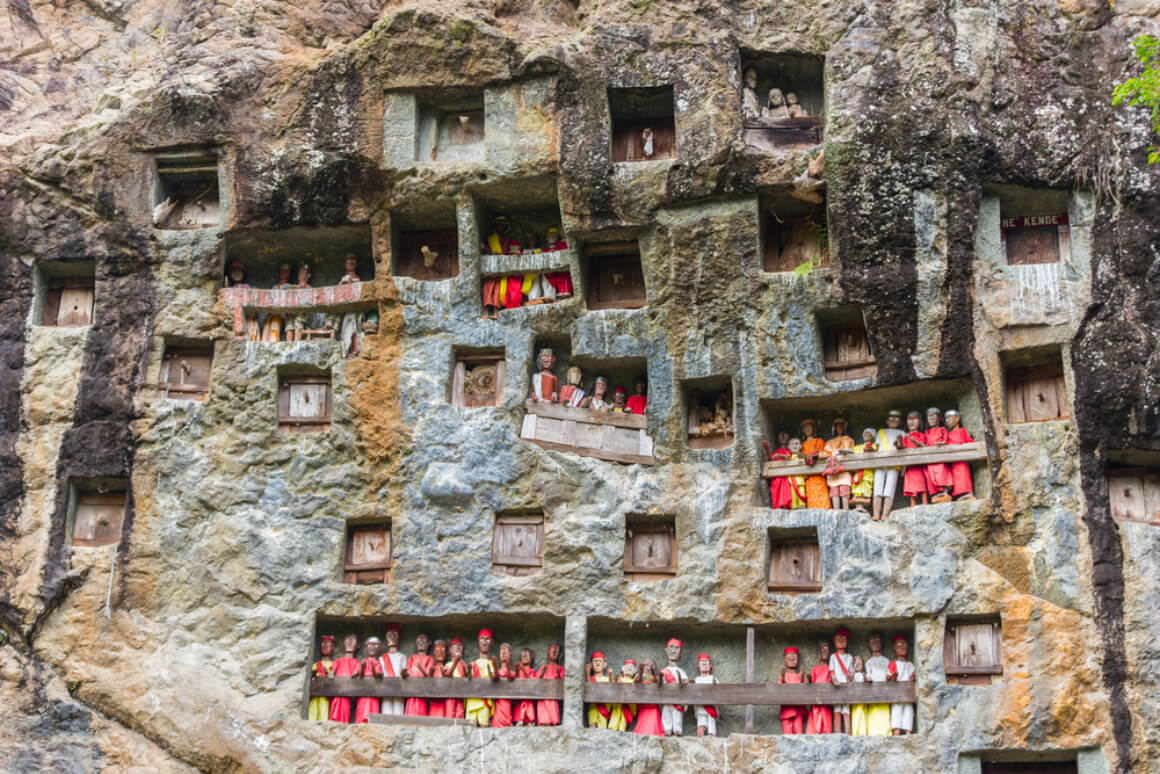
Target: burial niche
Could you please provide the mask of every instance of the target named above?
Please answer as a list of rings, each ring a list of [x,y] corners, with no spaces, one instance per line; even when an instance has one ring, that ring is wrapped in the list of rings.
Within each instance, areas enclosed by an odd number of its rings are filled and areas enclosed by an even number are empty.
[[[1032,265],[1056,263],[1070,259],[1070,229],[1068,215],[1068,192],[1063,190],[1030,189],[1013,186],[995,186],[1000,206],[1000,235],[1001,251],[1008,265]]]
[[[1066,388],[1062,358],[1058,351],[1036,354],[1017,353],[1003,358],[1009,362],[1005,370],[1007,421],[1012,424],[1069,419],[1070,409]]]
[[[771,273],[800,272],[831,265],[824,193],[815,194],[821,202],[811,202],[779,192],[761,199],[762,209],[761,228],[765,271]]]
[[[741,107],[746,144],[764,151],[808,147],[822,143],[824,124],[823,57],[794,53],[773,54],[742,51],[742,92]]]
[[[440,200],[425,206],[414,205],[391,212],[392,234],[392,274],[427,281],[437,281],[457,276],[459,272],[459,241],[455,201]]]
[[[502,399],[506,376],[506,363],[504,349],[478,351],[468,350],[457,353],[452,376],[451,403],[455,406],[469,408],[499,406]]]
[[[416,160],[422,162],[473,162],[484,160],[485,142],[484,92],[475,89],[446,89],[418,94]]]
[[[782,529],[770,528],[769,533],[769,561],[767,583],[767,590],[790,593],[813,592],[822,590],[821,558],[816,526],[804,529]]]
[[[637,309],[645,306],[647,302],[646,289],[638,241],[596,243],[584,245],[584,257],[587,267],[587,307],[591,310],[614,309]]]
[[[735,436],[734,427],[734,391],[731,376],[718,376],[688,381],[685,386],[685,404],[687,412],[688,445],[690,449],[723,449],[732,445]]]
[[[676,142],[673,91],[671,84],[657,87],[633,88],[609,88],[608,95],[612,126],[612,162],[627,162],[650,161],[676,157]]]
[[[309,373],[280,373],[278,399],[278,419],[280,428],[287,433],[299,433],[323,431],[329,428],[331,423],[331,378],[329,373]]]
[[[821,333],[824,374],[827,380],[833,382],[849,381],[875,376],[877,372],[876,360],[872,352],[862,310],[857,304],[831,309],[819,310],[816,314]]]
[[[175,400],[204,400],[208,397],[213,356],[213,342],[195,343],[166,345],[162,360],[159,382],[159,392],[162,397]]]
[[[987,617],[958,619],[948,618],[944,641],[944,671],[949,683],[968,685],[990,685],[993,675],[1002,675],[1001,638],[1000,620],[996,615]]]
[[[655,580],[675,576],[677,569],[677,548],[674,517],[659,518],[648,516],[630,516],[626,523],[626,530],[624,560],[624,572],[626,576],[636,580]]]
[[[120,543],[127,499],[124,480],[89,482],[74,486],[75,501],[71,523],[71,542],[72,546],[93,547],[110,545]]]
[[[1131,460],[1117,461],[1109,463],[1105,471],[1105,475],[1109,498],[1109,504],[1113,518],[1118,520],[1160,524],[1160,467],[1154,465],[1144,466],[1131,464]],[[1155,453],[1141,452],[1150,461],[1155,462]]]
[[[348,524],[344,560],[344,569],[343,582],[350,584],[377,584],[389,582],[392,553],[392,536],[390,522]]]
[[[80,327],[92,325],[95,293],[94,263],[90,261],[54,261],[41,263],[37,274],[39,290],[38,299],[40,325],[52,327]]]
[[[162,153],[155,156],[152,221],[156,228],[167,230],[195,229],[217,226],[222,218],[219,194],[219,161],[217,153],[212,150],[202,148],[190,150]]]
[[[525,576],[538,574],[543,564],[544,530],[544,517],[542,513],[514,513],[497,515],[493,539],[492,563],[495,570],[514,576]]]

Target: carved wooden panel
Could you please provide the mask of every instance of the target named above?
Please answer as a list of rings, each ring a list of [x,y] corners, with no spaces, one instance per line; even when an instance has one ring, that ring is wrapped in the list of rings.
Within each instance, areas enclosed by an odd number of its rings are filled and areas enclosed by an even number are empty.
[[[46,287],[42,324],[46,326],[74,327],[91,325],[94,300],[94,284],[92,279],[76,278],[51,280]]]
[[[829,326],[823,334],[824,364],[827,381],[846,381],[875,375],[877,369],[875,359],[871,351],[868,337],[864,326],[859,324]]]
[[[993,675],[1002,675],[1001,630],[999,619],[961,622],[948,621],[944,643],[944,671],[948,678],[959,678],[951,681],[963,684],[989,684]]]
[[[331,419],[331,385],[329,376],[286,376],[281,379],[278,404],[279,423],[285,432],[305,432],[322,430],[329,426]]]
[[[1006,245],[1007,261],[1009,265],[1029,265],[1059,262],[1061,255],[1061,232],[1066,234],[1069,229],[1067,213],[1062,214],[1004,218],[1001,222],[1002,234]]]
[[[162,396],[172,399],[205,399],[208,395],[213,354],[212,349],[202,348],[172,348],[166,350],[161,367],[159,388]]]
[[[797,538],[779,541],[771,541],[768,580],[768,589],[773,590],[796,591],[813,591],[822,589],[820,548],[816,539]]]
[[[605,245],[593,246],[585,251],[588,258],[587,304],[589,309],[628,308],[639,308],[645,306],[647,302],[645,285],[639,252],[634,244]]]
[[[456,276],[459,270],[458,247],[458,231],[454,228],[419,231],[406,231],[399,234],[397,248],[399,253],[395,258],[395,274],[427,281],[438,281]]]
[[[544,539],[544,515],[502,515],[497,518],[493,539],[493,565],[498,569],[514,575],[532,574],[535,568],[542,567],[542,562]]]
[[[1070,417],[1070,409],[1067,396],[1062,364],[1027,368],[1010,368],[1007,372],[1007,406],[1009,423],[1019,423],[1065,419]]]
[[[612,158],[614,162],[625,162],[648,161],[671,158],[676,155],[676,146],[675,123],[672,116],[661,118],[637,120],[615,121],[612,143]],[[652,155],[646,155],[645,139],[643,134],[645,129],[652,129]]]
[[[675,575],[677,567],[677,550],[674,523],[672,519],[661,522],[630,522],[626,529],[624,568],[625,574],[664,575]]]
[[[98,546],[111,545],[119,542],[122,536],[122,528],[126,502],[125,492],[98,493],[86,492],[78,494],[75,510],[72,537],[72,544],[76,546]]]
[[[392,547],[390,524],[373,524],[351,526],[348,532],[344,569],[344,582],[363,584],[388,582]]]
[[[502,354],[492,355],[465,356],[458,359],[453,372],[452,393],[452,404],[461,407],[478,407],[497,406],[501,402],[506,376],[506,362]]]
[[[1160,470],[1134,469],[1111,469],[1106,474],[1110,506],[1114,519],[1160,523]]]

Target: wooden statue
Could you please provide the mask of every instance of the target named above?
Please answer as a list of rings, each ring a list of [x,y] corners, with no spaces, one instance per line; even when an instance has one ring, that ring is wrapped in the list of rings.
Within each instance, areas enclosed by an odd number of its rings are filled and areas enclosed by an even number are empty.
[[[468,668],[463,659],[464,651],[462,640],[457,637],[451,639],[448,644],[449,648],[450,660],[444,667],[444,676],[456,679],[468,678]],[[445,717],[454,718],[465,718],[465,705],[463,699],[445,699]],[[436,651],[438,651],[438,643],[436,643]]]
[[[515,678],[520,679],[538,679],[539,675],[534,665],[534,653],[529,647],[521,650],[519,662],[515,670]],[[513,721],[518,726],[537,724],[536,702],[531,700],[521,700],[516,704]]]
[[[717,736],[717,729],[716,725],[719,714],[717,708],[711,705],[696,705],[695,710],[698,737],[703,737],[707,734],[711,736]],[[718,680],[713,674],[713,669],[710,657],[705,652],[697,655],[698,673],[692,682],[700,684],[717,684]]]
[[[762,117],[766,119],[782,119],[791,117],[789,111],[786,105],[785,98],[782,91],[777,88],[772,88],[768,93],[767,104],[762,113]]]
[[[895,660],[891,662],[888,668],[888,680],[905,682],[915,680],[915,668],[912,662],[907,660],[908,650],[908,643],[906,637],[898,634],[894,639]],[[914,731],[915,712],[913,704],[907,703],[891,703],[891,721],[892,733],[896,736],[910,734]]]
[[[559,390],[559,400],[560,404],[572,407],[579,407],[583,405],[586,395],[581,386],[583,377],[582,369],[574,365],[567,368],[566,377],[567,384]]]
[[[606,660],[603,652],[597,651],[592,653],[589,662],[586,666],[585,671],[587,681],[605,683],[611,682],[611,677],[606,671]],[[588,727],[608,729],[608,722],[611,716],[611,710],[606,704],[601,703],[590,706],[588,712]]]
[[[666,644],[665,650],[667,661],[667,665],[661,673],[661,679],[668,684],[675,684],[682,687],[689,682],[688,676],[679,665],[683,648],[682,642],[678,639],[672,637]],[[662,706],[661,713],[662,726],[666,736],[681,736],[683,732],[683,716],[685,707],[683,705],[667,704]]]
[[[845,627],[841,627],[836,630],[833,640],[834,644],[834,651],[829,660],[830,681],[835,686],[851,682],[853,656],[847,652],[850,633]],[[834,706],[833,711],[834,726],[837,733],[850,733],[851,718],[849,705],[843,704]]]
[[[344,638],[344,655],[335,660],[331,672],[332,677],[350,677],[359,675],[361,671],[361,664],[356,656],[359,646],[358,636],[350,632]],[[335,722],[349,723],[351,719],[351,702],[349,698],[341,697],[333,697],[330,702],[330,720]]]
[[[852,477],[850,473],[843,470],[843,472],[829,476],[827,481],[832,509],[841,510],[848,510],[852,483]],[[825,445],[825,453],[833,458],[852,453],[855,444],[853,439],[845,433],[849,423],[843,418],[834,418],[832,427],[834,435]]]
[[[645,415],[647,408],[647,380],[645,376],[641,375],[636,378],[634,388],[634,394],[628,397],[626,405],[629,412],[633,414],[641,415]]]
[[[654,132],[652,128],[647,127],[642,130],[641,137],[641,147],[642,153],[645,158],[650,158],[655,154],[654,137]]]
[[[783,652],[783,666],[780,671],[777,684],[801,684],[807,682],[800,666],[800,655],[797,647],[787,646]],[[800,734],[804,732],[805,721],[807,714],[807,708],[802,705],[782,705],[780,713],[783,734]]]
[[[508,217],[504,215],[498,215],[492,220],[493,230],[486,242],[482,247],[484,252],[499,255],[511,254],[513,244],[517,255],[520,251],[519,241],[507,235],[510,224]]]
[[[415,651],[408,659],[404,668],[401,673],[402,677],[413,679],[418,678],[428,678],[434,676],[435,660],[428,652],[430,645],[430,638],[426,633],[421,633],[416,636]],[[405,700],[404,714],[410,716],[428,716],[428,700],[423,698],[411,697]]]
[[[362,315],[358,312],[351,311],[343,313],[333,322],[332,327],[338,331],[338,336],[344,357],[354,357],[361,349],[362,332],[360,326]],[[344,259],[345,274],[339,280],[340,285],[358,282],[362,281],[357,272],[357,258],[352,254],[347,254]],[[377,329],[377,312],[375,318]]]
[[[951,491],[953,487],[953,481],[949,465],[945,463],[930,463],[925,466],[928,492],[932,495],[931,502],[937,503],[948,502],[952,500]],[[930,407],[926,413],[928,427],[926,434],[927,447],[935,448],[944,447],[948,444],[949,434],[947,428],[943,426],[941,411],[936,407]]]
[[[761,117],[762,111],[759,99],[756,92],[758,81],[757,73],[753,66],[745,69],[743,77],[744,84],[742,92],[742,115],[744,120],[756,120]]]
[[[800,103],[798,96],[795,92],[788,92],[785,97],[790,117],[794,118],[803,117],[808,115]]]
[[[485,679],[493,681],[498,680],[496,660],[490,653],[493,636],[492,632],[486,628],[480,630],[477,637],[479,656],[472,665],[470,677],[474,679]],[[483,727],[488,726],[495,706],[494,700],[478,698],[467,698],[465,704],[465,716],[469,723]]]
[[[230,262],[228,269],[226,287],[245,288],[249,288],[252,286],[246,282],[246,275],[244,265],[240,259],[235,259]]]
[[[790,477],[777,477],[770,480],[771,509],[789,509],[792,505],[792,492]],[[769,461],[787,461],[793,458],[792,453],[788,447],[789,439],[789,433],[783,429],[777,432],[778,449],[772,451],[767,441],[762,442],[763,449]]]
[[[811,705],[809,711],[806,730],[806,734],[827,734],[832,733],[833,712],[828,705]],[[830,670],[831,646],[828,641],[820,641],[818,645],[817,654],[818,663],[812,669],[809,676],[809,682],[814,684],[831,682]]]
[[[564,679],[564,669],[559,663],[562,650],[558,643],[551,643],[548,648],[546,662],[542,664],[537,673],[539,679],[549,680]],[[561,720],[559,702],[555,700],[542,700],[536,702],[536,725],[559,725]]]
[[[851,704],[850,718],[851,722],[850,734],[856,736],[869,736],[868,705],[864,703]],[[860,656],[854,656],[853,661],[852,674],[850,682],[855,683],[866,683],[866,678],[864,662]]]
[[[804,419],[800,425],[803,437],[802,452],[807,463],[812,465],[817,462],[818,458],[825,455],[825,442],[821,439],[816,437],[816,419]],[[806,478],[807,508],[829,508],[831,504],[829,496],[829,488],[824,475],[812,474]]]
[[[280,341],[283,337],[284,317],[280,314],[271,314],[266,317],[262,330],[261,337],[262,341],[271,343]],[[273,288],[278,290],[289,289],[293,287],[291,280],[291,266],[287,263],[282,263],[279,267],[279,281]]]
[[[492,727],[511,727],[514,722],[512,699],[494,699],[494,716],[491,723]],[[507,643],[501,643],[499,650],[499,664],[495,676],[497,680],[505,680],[510,681],[516,677],[516,672],[512,667],[512,646]]]
[[[972,476],[969,465],[965,462],[956,462],[950,465],[953,484],[952,496],[957,500],[974,500]],[[948,409],[945,416],[948,430],[948,444],[958,444],[973,443],[975,439],[960,424],[961,420],[959,412],[954,409]]]
[[[903,480],[903,494],[909,498],[912,508],[920,502],[927,505],[928,489],[928,484],[924,465],[908,466],[905,470]],[[907,416],[907,432],[902,441],[904,448],[923,448],[927,447],[926,434],[922,426],[922,416],[916,411],[910,411]]]
[[[878,632],[872,632],[869,637],[868,642],[870,653],[870,658],[866,660],[865,667],[866,681],[871,682],[886,682],[888,678],[889,661],[883,654],[883,636]],[[873,703],[868,706],[867,714],[868,734],[874,736],[891,736],[891,714],[890,703]]]
[[[661,720],[661,714],[659,706],[655,704],[637,704],[637,723],[633,730],[635,734],[663,736],[665,732]],[[641,665],[639,682],[643,684],[657,684],[659,680],[656,663],[651,659],[645,659]]]
[[[544,276],[554,289],[556,300],[563,300],[573,297],[573,286],[569,269],[557,272],[549,272]],[[562,237],[559,229],[554,227],[547,230],[548,251],[555,251],[567,249],[567,243]]]
[[[444,677],[448,676],[445,670],[448,653],[448,643],[442,639],[435,639],[432,644],[432,669],[429,676],[434,677]],[[428,701],[428,717],[452,717],[448,713],[448,705],[453,700],[434,698]]]
[[[636,708],[635,704],[612,703],[610,707],[610,716],[608,722],[608,729],[619,731],[627,731],[634,719]],[[636,662],[631,659],[624,659],[621,674],[616,682],[621,683],[636,683]]]
[[[557,379],[552,370],[556,361],[552,348],[542,348],[538,356],[538,363],[541,370],[532,376],[532,390],[530,398],[542,402],[557,402],[559,398],[557,387]]]
[[[332,658],[335,643],[333,635],[325,635],[321,638],[320,647],[321,659],[312,666],[312,677],[332,677],[334,660]],[[308,719],[313,720],[326,720],[329,716],[329,697],[311,697],[308,708]]]
[[[854,474],[851,490],[851,503],[859,512],[867,513],[867,506],[871,505],[873,497],[873,486],[876,472],[872,469],[861,469]],[[862,432],[862,443],[855,446],[853,450],[854,454],[862,454],[877,451],[877,430],[873,428],[865,428]]]
[[[608,387],[608,381],[606,377],[602,376],[597,376],[593,386],[593,394],[587,405],[595,412],[601,413],[611,411],[613,405],[605,399]]]
[[[885,520],[892,508],[901,467],[892,468],[882,468],[875,471],[873,490],[872,520]],[[903,448],[903,441],[905,434],[901,429],[902,415],[900,410],[890,410],[887,415],[886,428],[878,429],[878,450],[887,451]]]
[[[627,407],[627,397],[626,388],[617,385],[614,389],[614,398],[611,410],[614,413],[629,413]]]
[[[499,309],[503,306],[501,292],[501,287],[506,281],[506,277],[492,275],[481,278],[481,298],[484,309],[483,319],[497,319]]]
[[[365,643],[367,657],[363,659],[360,673],[363,678],[372,678],[381,679],[383,675],[383,665],[379,655],[381,640],[376,637],[369,637]],[[358,698],[355,710],[354,724],[369,722],[369,714],[379,714],[381,703],[379,697],[366,696]]]
[[[523,302],[523,275],[518,274],[502,277],[500,283],[500,297],[502,306],[507,309],[519,308]],[[512,250],[518,254],[518,243],[513,242]]]
[[[405,677],[406,655],[399,651],[401,635],[401,626],[396,623],[389,623],[386,628],[384,636],[387,648],[387,652],[382,656],[383,676],[388,677]],[[405,703],[402,699],[395,698],[381,700],[381,714],[398,715],[404,714]]]

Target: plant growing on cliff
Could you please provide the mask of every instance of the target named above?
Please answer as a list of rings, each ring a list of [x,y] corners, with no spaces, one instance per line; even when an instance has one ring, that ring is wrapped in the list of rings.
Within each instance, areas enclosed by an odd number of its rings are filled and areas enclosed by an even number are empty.
[[[1130,105],[1151,108],[1151,123],[1153,131],[1160,134],[1160,38],[1149,35],[1142,35],[1133,41],[1136,58],[1146,67],[1140,76],[1131,78],[1115,87],[1113,95],[1113,105],[1118,105],[1125,101]],[[1160,147],[1154,145],[1149,147],[1149,163],[1160,163]]]

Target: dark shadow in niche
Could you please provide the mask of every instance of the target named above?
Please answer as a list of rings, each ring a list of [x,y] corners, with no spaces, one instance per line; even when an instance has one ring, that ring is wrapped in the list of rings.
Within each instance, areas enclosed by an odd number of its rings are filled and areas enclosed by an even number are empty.
[[[673,158],[677,155],[673,89],[672,84],[654,87],[632,88],[609,88],[608,97],[611,121],[611,156],[613,162],[631,162],[659,160]]]
[[[825,102],[824,91],[824,57],[794,52],[773,53],[742,49],[741,53],[743,110],[751,111],[744,118],[746,144],[762,150],[771,151],[814,146],[821,143],[823,138]],[[756,77],[756,85],[752,95],[746,93],[749,86],[747,79],[751,71]],[[755,100],[762,113],[753,117],[750,101]],[[771,96],[776,103],[780,96],[781,104],[770,106]],[[793,109],[794,99],[800,109]]]
[[[426,203],[410,202],[407,206],[391,211],[391,234],[392,274],[428,281],[437,281],[457,276],[459,272],[459,241],[456,203],[450,199],[440,199]]]
[[[581,265],[585,278],[585,293],[588,310],[617,309],[637,309],[647,305],[647,292],[638,240],[584,243]]]
[[[683,406],[686,418],[688,447],[693,450],[722,449],[732,446],[735,436],[734,387],[731,375],[723,375],[687,380],[683,383]]]
[[[349,225],[333,227],[299,227],[275,231],[255,230],[235,231],[227,234],[225,242],[225,262],[223,274],[233,259],[241,260],[245,268],[247,282],[254,288],[271,288],[279,282],[279,265],[288,264],[291,272],[290,283],[298,282],[298,267],[307,263],[311,270],[310,284],[314,287],[335,286],[345,273],[344,263],[346,254],[353,254],[357,260],[357,270],[363,282],[374,278],[370,227],[366,225]]]
[[[478,240],[482,254],[496,254],[510,246],[505,241],[513,239],[519,242],[520,253],[555,250],[557,244],[548,242],[548,229],[557,228],[559,239],[563,240],[556,178],[551,176],[536,176],[525,178],[515,178],[478,185],[472,188],[478,231]],[[496,230],[495,219],[502,216],[508,219],[508,229],[498,250],[489,238]]]
[[[152,203],[152,219],[155,227],[165,230],[195,229],[216,226],[221,222],[221,209],[219,189],[219,159],[215,150],[203,148],[158,153],[155,157]]]
[[[485,154],[485,143],[484,95],[481,90],[468,88],[450,88],[417,91],[416,162],[474,162],[483,161]]]
[[[761,246],[764,272],[772,273],[793,272],[808,263],[811,269],[830,266],[827,214],[824,193],[818,194],[823,198],[820,203],[807,202],[789,195],[784,189],[769,192],[760,198],[760,208]]]
[[[816,311],[821,338],[823,367],[825,378],[832,382],[852,381],[877,376],[877,365],[870,343],[861,306],[855,304]]]

